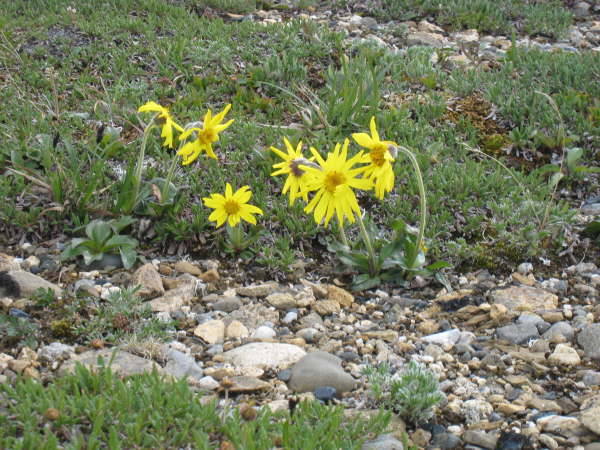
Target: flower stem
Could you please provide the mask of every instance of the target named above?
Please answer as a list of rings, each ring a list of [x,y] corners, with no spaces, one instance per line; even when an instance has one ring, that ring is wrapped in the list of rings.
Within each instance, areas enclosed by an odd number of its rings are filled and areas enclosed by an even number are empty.
[[[375,254],[370,237],[366,229],[364,222],[362,218],[362,214],[357,214],[359,226],[365,245],[367,249],[369,260],[370,275],[375,277],[376,273],[375,268],[376,267]]]
[[[179,160],[177,152],[175,153],[172,159],[171,164],[167,173],[167,176],[161,192],[162,200],[161,198],[161,203],[165,204],[164,203],[169,197],[171,185],[171,181],[173,177],[177,164]]]
[[[415,248],[415,254],[411,256],[413,261],[416,256],[423,245],[424,234],[426,225],[427,213],[427,207],[425,189],[422,174],[417,160],[415,156],[411,151],[404,147],[398,145],[397,149],[406,155],[411,162],[416,176],[419,191],[420,201],[420,219],[419,230],[417,240],[417,244]]]
[[[345,231],[343,222],[340,222],[339,225],[340,236],[343,244],[344,245],[349,248],[349,245],[347,237]]]
[[[154,120],[152,120],[144,130],[143,138],[135,169],[134,176],[133,184],[132,201],[131,207],[127,209],[126,213],[131,212],[135,207],[138,201],[139,193],[141,184],[143,164],[148,138],[152,129],[155,127]]]

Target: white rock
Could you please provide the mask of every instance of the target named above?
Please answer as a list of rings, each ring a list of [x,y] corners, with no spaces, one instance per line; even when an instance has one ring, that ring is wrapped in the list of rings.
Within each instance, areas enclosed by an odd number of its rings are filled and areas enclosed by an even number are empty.
[[[236,348],[223,353],[222,355],[225,361],[237,367],[250,367],[254,366],[266,369],[270,368],[275,369],[281,369],[286,368],[293,364],[302,358],[307,353],[300,347],[292,344],[261,342],[254,342]]]
[[[256,329],[252,335],[252,338],[257,339],[271,339],[275,337],[277,332],[270,327],[266,326],[261,326]]]

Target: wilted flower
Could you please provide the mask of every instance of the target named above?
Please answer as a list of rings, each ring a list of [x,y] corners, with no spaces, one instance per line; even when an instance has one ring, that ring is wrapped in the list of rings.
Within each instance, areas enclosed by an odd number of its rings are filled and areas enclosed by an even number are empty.
[[[152,101],[150,101],[138,108],[138,112],[156,112],[158,113],[154,119],[157,124],[162,127],[161,137],[165,138],[163,145],[170,148],[173,148],[173,128],[180,132],[183,132],[183,128],[174,121],[171,116],[168,108],[162,106]]]

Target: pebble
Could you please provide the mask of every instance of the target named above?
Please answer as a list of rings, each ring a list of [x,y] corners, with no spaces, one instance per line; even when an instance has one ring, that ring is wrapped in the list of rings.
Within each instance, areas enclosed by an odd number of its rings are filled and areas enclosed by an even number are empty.
[[[277,335],[276,331],[272,328],[267,326],[260,326],[253,332],[251,337],[254,339],[272,339]]]
[[[342,360],[336,356],[322,351],[310,352],[291,367],[292,375],[288,383],[289,387],[296,392],[311,392],[320,387],[325,386],[329,386],[334,387],[339,394],[353,390],[357,384],[352,376],[346,373],[341,366]]]

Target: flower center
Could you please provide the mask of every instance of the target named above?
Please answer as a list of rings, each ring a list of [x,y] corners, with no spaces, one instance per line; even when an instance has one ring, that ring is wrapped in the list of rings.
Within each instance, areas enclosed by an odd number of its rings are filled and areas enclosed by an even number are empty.
[[[217,139],[217,134],[214,129],[210,128],[206,129],[204,129],[198,133],[198,140],[199,140],[201,144],[206,145],[216,141]]]
[[[331,193],[335,193],[336,188],[340,185],[346,183],[346,178],[344,174],[336,171],[333,171],[328,173],[325,177],[324,184],[325,189]]]
[[[387,146],[383,144],[378,144],[371,149],[370,154],[371,161],[374,166],[381,167],[385,162],[385,154],[387,150]]]
[[[300,159],[295,159],[291,161],[290,160],[289,166],[290,172],[293,176],[297,178],[301,178],[304,173],[304,172],[299,166],[304,162]]]
[[[224,205],[225,212],[229,215],[234,215],[238,213],[240,209],[240,206],[238,202],[234,200],[227,200]]]

